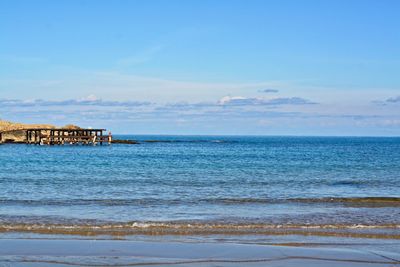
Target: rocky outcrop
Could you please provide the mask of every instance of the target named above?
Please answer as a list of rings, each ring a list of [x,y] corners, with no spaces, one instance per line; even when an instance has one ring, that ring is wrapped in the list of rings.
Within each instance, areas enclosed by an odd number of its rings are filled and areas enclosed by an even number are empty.
[[[7,143],[24,143],[26,140],[26,132],[23,130],[28,128],[35,129],[35,128],[48,129],[55,128],[55,126],[47,124],[29,124],[17,123],[6,121],[0,120],[0,126],[1,138],[0,142]]]
[[[22,143],[26,142],[26,133],[25,129],[52,129],[56,128],[56,126],[48,124],[31,124],[17,123],[1,120],[0,121],[0,128],[1,138],[0,142],[7,143]],[[70,129],[81,129],[80,127],[75,125],[70,124],[63,127],[61,128]]]
[[[26,141],[26,132],[23,130],[13,130],[15,131],[11,131],[3,133],[2,132],[2,137],[0,141],[4,143],[22,143]]]
[[[65,126],[61,128],[65,129],[72,130],[77,130],[82,129],[81,127],[71,124],[67,124],[69,125],[65,125]]]
[[[17,123],[6,121],[0,120],[0,131],[10,131],[27,129],[28,128],[33,129],[37,128],[46,129],[56,128],[55,127],[54,125],[46,124],[29,124]]]
[[[134,140],[125,140],[119,139],[115,139],[111,141],[113,142],[111,143],[116,144],[139,144],[139,142]]]

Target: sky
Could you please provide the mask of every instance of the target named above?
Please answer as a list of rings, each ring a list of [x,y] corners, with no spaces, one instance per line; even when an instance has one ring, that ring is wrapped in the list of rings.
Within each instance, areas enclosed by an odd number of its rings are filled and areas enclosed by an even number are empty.
[[[240,0],[141,0],[110,1],[94,0],[61,0],[57,1],[1,0],[0,5],[0,119],[28,123],[77,124],[83,127],[102,127],[121,134],[257,135],[400,136],[400,1],[337,0],[333,1],[309,0]]]

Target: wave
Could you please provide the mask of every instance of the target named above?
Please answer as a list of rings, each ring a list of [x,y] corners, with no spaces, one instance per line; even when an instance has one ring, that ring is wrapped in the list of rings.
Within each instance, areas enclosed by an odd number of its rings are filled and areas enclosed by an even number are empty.
[[[26,199],[0,199],[0,204],[5,205],[43,206],[72,206],[89,205],[112,206],[123,206],[158,205],[194,205],[199,204],[234,205],[267,204],[303,203],[306,204],[322,204],[326,203],[352,205],[356,206],[387,207],[400,207],[400,197],[335,197],[313,198],[284,198],[280,199],[266,198],[229,198],[224,198],[175,199],[142,198],[132,199],[38,199],[34,200]]]
[[[190,222],[131,222],[127,223],[97,224],[92,222],[91,224],[42,224],[38,223],[34,224],[30,224],[0,223],[0,232],[25,232],[45,234],[91,235],[177,235],[311,235],[334,236],[341,236],[367,238],[381,238],[400,239],[400,234],[398,230],[400,228],[400,224],[367,225],[363,224],[323,224],[319,225],[301,224],[281,224],[277,225],[271,224],[245,224]]]
[[[356,205],[371,206],[379,206],[383,207],[400,206],[400,197],[327,197],[323,198],[304,198],[292,199],[296,202],[311,203],[339,203]]]
[[[275,203],[338,203],[366,204],[388,206],[400,206],[400,197],[325,197],[323,198],[290,198],[280,199],[258,198],[223,198],[207,199],[206,201],[211,203],[234,204],[258,203],[262,204]]]

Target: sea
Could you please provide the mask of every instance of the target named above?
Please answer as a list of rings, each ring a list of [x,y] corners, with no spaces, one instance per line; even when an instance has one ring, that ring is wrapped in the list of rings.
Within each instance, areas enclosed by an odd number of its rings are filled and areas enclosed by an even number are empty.
[[[114,238],[158,237],[167,236],[186,240],[229,237],[251,240],[267,236],[329,236],[373,239],[400,240],[400,137],[319,137],[257,136],[164,136],[118,135],[115,139],[136,140],[138,144],[39,146],[41,145],[6,144],[0,145],[0,234],[33,235],[108,236]]]

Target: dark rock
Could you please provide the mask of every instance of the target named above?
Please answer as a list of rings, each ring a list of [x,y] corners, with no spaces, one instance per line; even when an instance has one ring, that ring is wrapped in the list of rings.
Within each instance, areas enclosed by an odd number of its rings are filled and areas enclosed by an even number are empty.
[[[139,144],[139,142],[134,140],[127,140],[116,139],[112,140],[112,143],[115,144]]]
[[[177,142],[179,141],[169,140],[146,140],[142,142],[151,143],[168,143]]]

